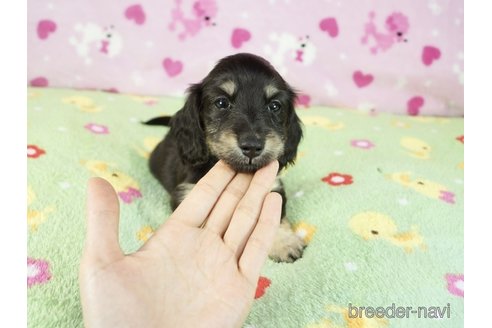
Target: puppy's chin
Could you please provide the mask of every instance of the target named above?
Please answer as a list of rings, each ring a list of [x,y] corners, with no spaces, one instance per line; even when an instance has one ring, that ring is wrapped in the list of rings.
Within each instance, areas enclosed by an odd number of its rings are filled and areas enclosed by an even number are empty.
[[[254,158],[250,161],[249,157],[243,156],[229,156],[231,157],[220,158],[228,164],[231,168],[237,172],[246,173],[253,173],[259,169],[265,166],[276,158],[270,158],[270,156],[261,156]]]

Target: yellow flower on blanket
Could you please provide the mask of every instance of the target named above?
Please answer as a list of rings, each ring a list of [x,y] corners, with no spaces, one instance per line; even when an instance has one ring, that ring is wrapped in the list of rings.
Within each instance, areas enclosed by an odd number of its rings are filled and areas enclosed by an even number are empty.
[[[412,125],[403,120],[399,119],[392,119],[391,124],[392,126],[400,128],[410,128],[411,126]]]
[[[449,204],[455,204],[455,194],[446,187],[442,185],[432,181],[425,179],[421,178],[411,179],[411,172],[397,172],[392,174],[387,175],[387,177],[396,182],[404,186],[412,189],[426,196],[431,198],[438,199]]]
[[[28,93],[28,99],[33,99],[37,98],[41,96],[41,93],[38,91],[29,90]]]
[[[138,146],[134,147],[134,148],[139,155],[146,159],[148,159],[149,158],[151,153],[162,139],[163,138],[153,137],[155,136],[150,136],[143,139],[142,146]]]
[[[424,141],[420,139],[412,137],[405,137],[400,140],[400,145],[408,151],[407,154],[413,157],[421,159],[429,159],[431,151],[431,146]]]
[[[312,239],[316,231],[316,227],[315,226],[302,221],[297,223],[293,226],[293,229],[296,235],[303,239],[306,244],[308,244]]]
[[[349,222],[349,227],[353,232],[367,241],[377,239],[381,239],[403,248],[407,252],[412,252],[416,247],[426,251],[426,245],[416,226],[412,226],[410,231],[404,232],[398,232],[398,229],[394,221],[388,216],[384,214],[376,212],[362,212],[352,217]]]
[[[28,226],[31,231],[36,231],[41,224],[45,222],[49,214],[54,211],[54,206],[47,206],[40,210],[31,208],[36,199],[36,196],[31,186],[28,186],[27,203],[28,206],[27,211],[27,220]]]
[[[385,318],[372,317],[372,318],[367,317],[363,311],[359,316],[354,313],[349,314],[348,306],[344,307],[337,305],[328,305],[326,308],[327,312],[333,313],[340,314],[345,324],[341,326],[335,323],[328,319],[323,319],[319,322],[314,324],[309,324],[304,328],[384,328],[389,326],[389,321]]]
[[[151,226],[143,226],[137,233],[137,239],[140,241],[145,242],[153,235],[154,231]]]
[[[102,107],[97,106],[93,101],[92,99],[84,96],[80,96],[76,96],[66,97],[62,99],[62,102],[66,104],[71,104],[75,106],[80,110],[84,112],[93,113],[102,111]]]
[[[321,116],[302,116],[300,117],[304,125],[318,126],[331,131],[339,130],[345,127],[344,123],[338,122],[333,122],[329,119],[325,117]]]
[[[431,124],[435,123],[444,124],[450,123],[450,119],[448,118],[439,117],[425,116],[411,116],[407,118],[418,123],[427,123]]]
[[[102,161],[94,160],[89,160],[85,161],[80,161],[84,166],[92,172],[108,181],[113,186],[119,197],[123,202],[127,203],[131,203],[136,198],[142,197],[138,184],[133,178],[126,174],[116,169],[114,164],[109,164]]]
[[[144,96],[133,95],[129,98],[137,102],[142,103],[146,105],[150,106],[154,105],[158,103],[159,99],[154,97]]]

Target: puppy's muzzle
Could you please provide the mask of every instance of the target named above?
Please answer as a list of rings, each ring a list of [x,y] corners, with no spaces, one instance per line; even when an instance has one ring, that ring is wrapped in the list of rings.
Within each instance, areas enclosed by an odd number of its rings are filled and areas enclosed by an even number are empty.
[[[264,140],[262,140],[254,135],[252,134],[248,134],[239,137],[238,144],[243,154],[249,158],[251,163],[252,159],[259,156],[262,152],[264,148],[265,144]]]

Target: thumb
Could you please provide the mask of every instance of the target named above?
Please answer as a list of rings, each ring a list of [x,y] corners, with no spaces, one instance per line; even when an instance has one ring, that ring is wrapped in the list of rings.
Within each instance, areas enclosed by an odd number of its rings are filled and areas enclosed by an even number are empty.
[[[84,256],[87,260],[95,260],[99,262],[106,263],[114,262],[124,256],[119,244],[118,232],[119,224],[119,202],[115,191],[109,182],[101,178],[91,178],[88,183],[87,193],[86,214],[86,219],[87,229]]]

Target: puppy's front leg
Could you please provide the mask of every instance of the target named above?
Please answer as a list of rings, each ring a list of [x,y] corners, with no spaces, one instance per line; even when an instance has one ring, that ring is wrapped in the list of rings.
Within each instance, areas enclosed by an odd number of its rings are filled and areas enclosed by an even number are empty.
[[[289,221],[285,218],[283,218],[280,225],[279,229],[277,233],[272,247],[269,253],[269,257],[273,260],[279,262],[293,262],[302,257],[303,251],[306,245],[302,238],[295,234]]]
[[[275,238],[274,243],[269,253],[269,257],[273,260],[279,262],[293,262],[300,258],[306,245],[302,238],[296,235],[292,228],[291,224],[285,216],[285,212],[287,199],[285,193],[282,182],[278,176],[271,191],[278,192],[282,197],[283,202],[282,205],[282,218],[280,226]]]

